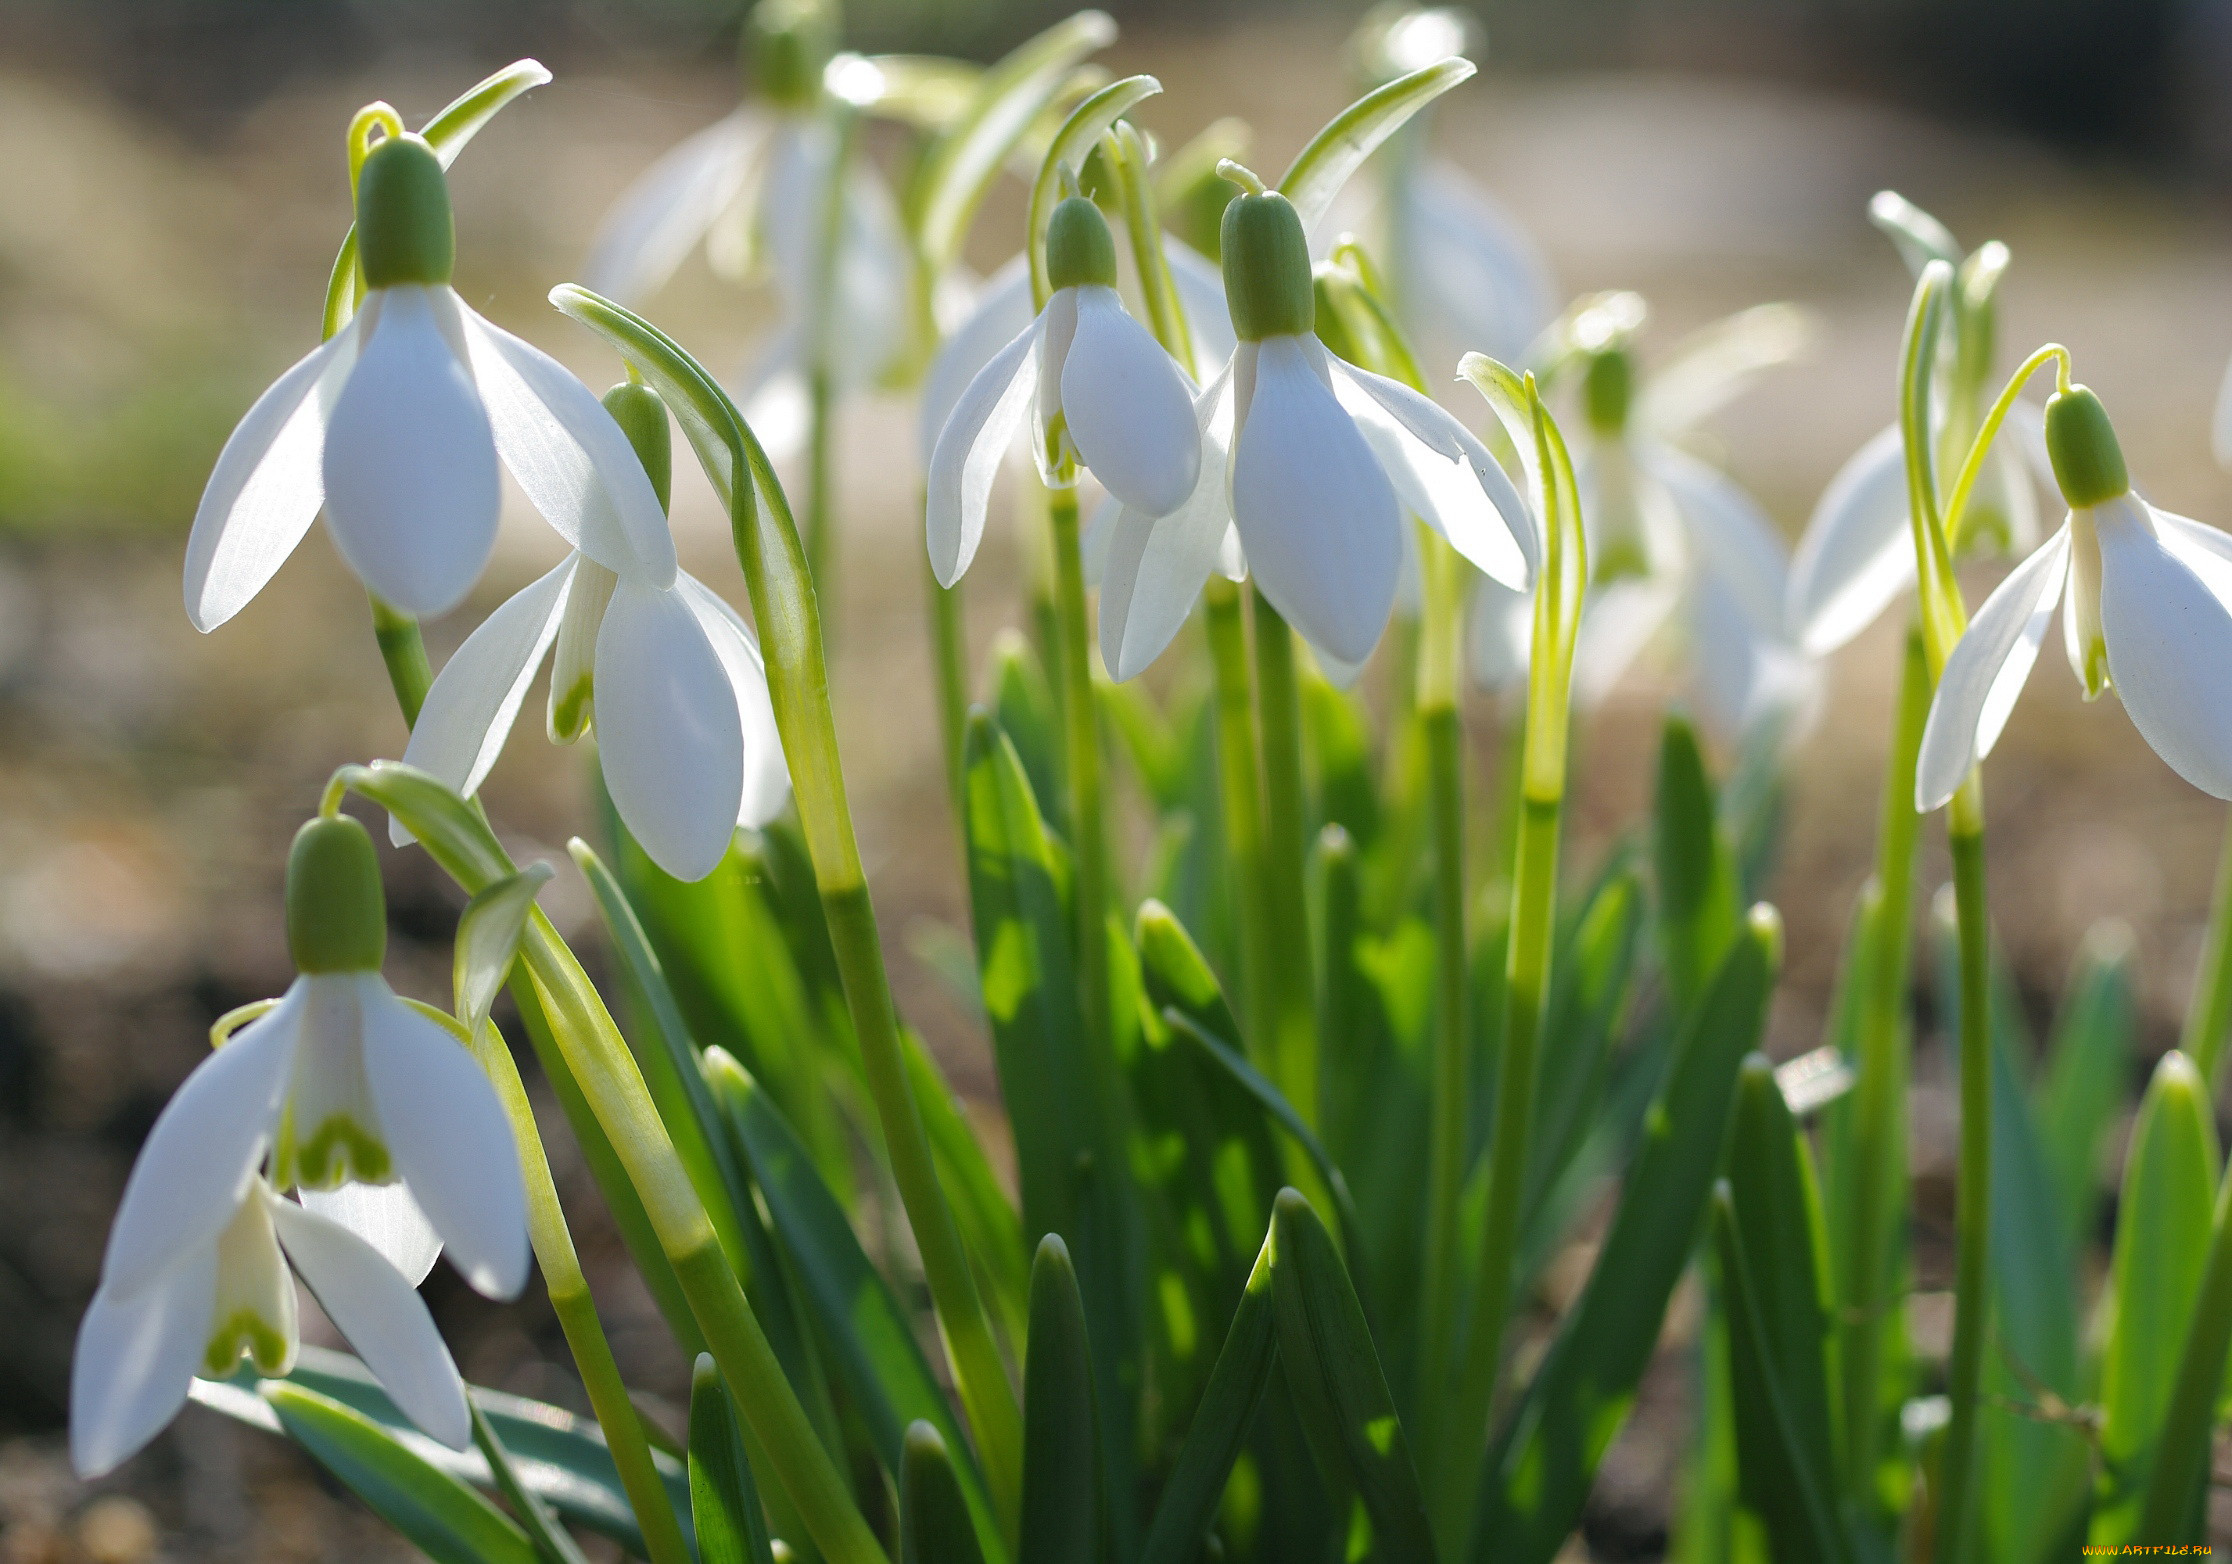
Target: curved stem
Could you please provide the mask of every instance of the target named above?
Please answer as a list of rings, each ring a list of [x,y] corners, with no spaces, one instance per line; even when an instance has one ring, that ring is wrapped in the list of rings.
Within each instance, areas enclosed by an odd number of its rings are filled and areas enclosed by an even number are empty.
[[[407,727],[414,727],[432,682],[433,675],[418,621],[368,592],[376,642]]]
[[[1945,508],[1944,527],[1952,557],[1959,558],[1967,505],[1995,439],[2027,380],[2048,361],[2056,362],[2058,389],[2069,389],[2070,362],[2067,350],[2059,344],[2046,344],[2023,361],[1984,416],[1969,447]]]

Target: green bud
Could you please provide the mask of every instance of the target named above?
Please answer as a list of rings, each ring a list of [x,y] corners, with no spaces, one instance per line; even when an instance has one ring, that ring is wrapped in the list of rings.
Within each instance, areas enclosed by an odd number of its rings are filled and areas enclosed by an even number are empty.
[[[764,0],[754,8],[744,35],[759,93],[773,104],[787,108],[807,108],[819,101],[825,69],[837,50],[837,28],[829,6],[814,0]]]
[[[2097,505],[2129,491],[2128,471],[2116,435],[2099,398],[2089,389],[2079,384],[2049,397],[2045,415],[2046,442],[2057,482],[2067,503],[2075,510]]]
[[[1633,389],[1633,367],[1631,358],[1624,349],[1612,348],[1590,355],[1585,373],[1583,393],[1587,420],[1592,430],[1604,435],[1617,435],[1626,427]]]
[[[1316,320],[1313,276],[1307,241],[1299,216],[1286,197],[1273,190],[1260,195],[1242,194],[1225,208],[1221,230],[1221,256],[1229,309],[1235,332],[1244,341],[1258,341],[1271,336],[1310,333]]]
[[[359,256],[367,288],[380,288],[401,284],[440,285],[450,281],[454,262],[454,226],[444,170],[432,149],[419,137],[407,134],[386,138],[373,147],[359,171],[356,198],[356,227]]]
[[[305,974],[378,971],[384,958],[387,926],[384,893],[376,852],[366,828],[349,816],[318,817],[305,824],[294,839],[287,868],[285,900],[288,942],[297,970]]]
[[[1079,195],[1062,199],[1050,218],[1046,239],[1046,262],[1050,284],[1056,289],[1086,285],[1114,286],[1117,277],[1115,247],[1107,222],[1092,201]]]
[[[663,511],[670,507],[672,464],[671,430],[664,401],[649,386],[634,382],[624,382],[609,389],[601,403],[625,433],[651,483]]]

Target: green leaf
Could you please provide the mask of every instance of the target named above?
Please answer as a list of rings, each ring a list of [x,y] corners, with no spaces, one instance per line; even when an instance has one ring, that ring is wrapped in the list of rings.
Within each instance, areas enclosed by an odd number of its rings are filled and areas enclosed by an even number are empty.
[[[1963,261],[1959,242],[1939,220],[1893,190],[1879,191],[1869,202],[1868,219],[1890,238],[1917,277],[1934,259],[1956,267]]]
[[[1577,1523],[1601,1458],[1624,1422],[1652,1354],[1666,1307],[1703,1227],[1732,1109],[1740,1060],[1758,1046],[1780,953],[1780,920],[1765,905],[1757,906],[1679,1039],[1623,1187],[1618,1207],[1580,1299],[1562,1322],[1548,1355],[1496,1440],[1470,1552],[1475,1560],[1500,1564],[1548,1564]]]
[[[542,1564],[587,1564],[585,1557],[570,1535],[564,1531],[540,1496],[522,1480],[512,1459],[483,1411],[468,1398],[474,1442],[488,1463],[495,1486],[527,1534]]]
[[[2056,1020],[2036,1101],[2038,1129],[2072,1255],[2082,1252],[2096,1226],[2103,1174],[2102,1141],[2125,1101],[2131,1069],[2136,1021],[2131,969],[2134,938],[2126,925],[2106,922],[2087,931]]]
[[[1300,681],[1307,760],[1312,771],[1325,820],[1344,829],[1359,852],[1369,853],[1378,839],[1380,812],[1371,735],[1363,705],[1357,698],[1313,671]]]
[[[1024,1459],[1019,1564],[1064,1564],[1092,1559],[1098,1550],[1102,1506],[1092,1363],[1083,1305],[1067,1247],[1058,1234],[1049,1233],[1041,1240],[1032,1266],[1029,1333],[1024,1386]]]
[[[1120,684],[1103,678],[1095,681],[1094,690],[1105,723],[1121,742],[1158,814],[1167,814],[1186,806],[1190,784],[1188,747],[1182,735],[1187,725],[1169,719],[1137,680]]]
[[[1121,118],[1144,99],[1162,91],[1160,83],[1150,76],[1136,75],[1112,83],[1091,94],[1073,109],[1048,147],[1030,194],[1025,233],[1025,248],[1033,278],[1034,300],[1042,302],[1052,291],[1046,268],[1045,237],[1053,211],[1060,197],[1060,172],[1078,173],[1097,142]]]
[[[459,920],[453,952],[453,1011],[470,1036],[488,1018],[496,997],[510,975],[534,900],[555,873],[548,864],[538,863],[491,885],[471,898]]]
[[[1761,1517],[1777,1558],[1835,1561],[1848,1557],[1847,1538],[1839,1516],[1830,1327],[1822,1215],[1809,1155],[1765,1056],[1754,1053],[1742,1064],[1728,1154],[1728,1177],[1715,1197],[1714,1234],[1728,1310],[1731,1370],[1741,1490],[1746,1505]]]
[[[994,177],[1081,60],[1115,40],[1115,25],[1104,13],[1085,10],[1025,42],[984,73],[971,103],[927,152],[908,201],[911,225],[934,275],[941,274],[957,260],[970,223]]]
[[[1294,1404],[1329,1480],[1337,1482],[1343,1470],[1353,1481],[1371,1523],[1375,1548],[1384,1558],[1431,1561],[1434,1549],[1418,1475],[1361,1306],[1330,1237],[1311,1205],[1292,1189],[1281,1192],[1275,1205],[1273,1289],[1281,1357]]]
[[[2094,1513],[2090,1543],[2111,1546],[2134,1541],[2157,1440],[2175,1388],[2179,1358],[2200,1286],[2212,1231],[2218,1149],[2208,1090],[2184,1054],[2165,1053],[2139,1109],[2126,1159],[2108,1294],[2109,1317],[2102,1360],[2100,1450],[2105,1469],[2102,1495]]]
[[[475,1387],[468,1390],[473,1403],[500,1435],[521,1481],[565,1518],[617,1541],[642,1557],[646,1545],[602,1433],[594,1421],[541,1402]],[[365,1367],[353,1356],[306,1344],[286,1382],[342,1405],[369,1420],[422,1461],[451,1476],[485,1488],[495,1481],[483,1452],[454,1451],[431,1440],[408,1421]],[[255,1379],[217,1382],[196,1379],[190,1390],[195,1401],[274,1435],[285,1432],[271,1404],[255,1392]],[[656,1451],[653,1460],[678,1510],[687,1508],[688,1490],[679,1463]]]
[[[953,1090],[913,1029],[901,1028],[911,1089],[930,1141],[935,1167],[984,1292],[1012,1343],[1022,1343],[1026,1329],[1030,1269],[1020,1219],[998,1179]]]
[[[1063,747],[1052,691],[1035,651],[1023,635],[1009,628],[996,637],[992,650],[992,711],[1000,727],[1014,745],[1050,830],[1067,838],[1066,791],[1062,781]]]
[[[1365,159],[1425,106],[1475,73],[1472,63],[1454,56],[1396,79],[1357,100],[1321,129],[1294,159],[1277,185],[1293,204],[1307,229],[1328,211],[1337,193]]]
[[[775,1564],[766,1521],[746,1455],[738,1413],[710,1355],[701,1353],[693,1366],[688,1419],[688,1477],[699,1564]]]
[[[1660,925],[1669,980],[1678,1009],[1685,1012],[1698,1001],[1737,933],[1739,917],[1734,861],[1718,823],[1715,793],[1694,727],[1684,718],[1669,717],[1663,730],[1657,786],[1654,848],[1660,905]]]
[[[900,1564],[984,1564],[975,1529],[943,1438],[929,1422],[917,1420],[907,1429],[899,1479]]]
[[[535,1548],[523,1531],[491,1503],[455,1477],[419,1457],[370,1418],[337,1401],[285,1381],[265,1381],[261,1390],[284,1431],[413,1545],[441,1564],[539,1564]]]
[[[2140,1544],[2185,1545],[2194,1551],[2208,1552],[2203,1544],[2213,1460],[2215,1414],[2232,1339],[2232,1180],[2220,1185],[2203,1283],[2180,1356],[2173,1398],[2164,1418],[2137,1537]]]
[[[1167,1477],[1140,1564],[1195,1564],[1270,1378],[1277,1351],[1273,1272],[1277,1244],[1275,1231],[1268,1230],[1181,1450]]]

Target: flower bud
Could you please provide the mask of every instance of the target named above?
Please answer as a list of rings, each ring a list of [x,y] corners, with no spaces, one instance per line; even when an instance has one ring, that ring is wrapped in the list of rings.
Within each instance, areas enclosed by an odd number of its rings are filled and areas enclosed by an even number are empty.
[[[763,0],[752,13],[745,35],[759,92],[772,104],[789,109],[809,108],[819,100],[825,68],[836,52],[836,37],[828,7],[813,0]]]
[[[1114,286],[1117,280],[1115,247],[1107,222],[1092,201],[1080,195],[1062,199],[1049,220],[1046,241],[1046,260],[1049,282],[1056,290],[1084,285]]]
[[[454,260],[454,228],[445,173],[435,153],[422,138],[409,134],[387,137],[371,149],[359,172],[356,196],[356,227],[359,256],[367,287],[376,289],[401,284],[444,285],[451,279]]]
[[[624,382],[611,388],[602,398],[602,405],[622,429],[649,479],[662,510],[670,509],[672,466],[671,430],[664,401],[649,386],[634,382]]]
[[[305,974],[377,971],[385,958],[386,926],[384,891],[374,845],[362,824],[349,816],[318,817],[303,825],[293,842],[287,870],[285,898],[288,942],[297,970]]]
[[[1633,391],[1633,362],[1624,348],[1613,347],[1590,355],[1586,368],[1583,392],[1587,420],[1591,429],[1601,435],[1617,435],[1625,429]]]
[[[1222,263],[1231,320],[1239,339],[1257,342],[1270,336],[1310,334],[1316,321],[1313,276],[1306,236],[1295,208],[1285,196],[1275,191],[1237,196],[1225,209],[1221,232]]]
[[[2045,417],[2045,435],[2054,475],[2070,508],[2083,509],[2101,504],[2130,490],[2127,468],[2116,436],[2099,398],[2089,389],[2079,384],[2048,398]]]

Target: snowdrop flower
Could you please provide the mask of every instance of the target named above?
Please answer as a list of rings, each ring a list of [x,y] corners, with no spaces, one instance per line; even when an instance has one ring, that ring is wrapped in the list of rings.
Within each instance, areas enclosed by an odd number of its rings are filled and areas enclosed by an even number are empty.
[[[2113,686],[2141,737],[2186,781],[2215,797],[2232,799],[2232,688],[2224,674],[2232,664],[2232,536],[2152,507],[2131,489],[2120,446],[2098,398],[2082,385],[2061,388],[2046,404],[2045,441],[2069,513],[2062,527],[2017,567],[1987,599],[1946,661],[1925,727],[1917,772],[1916,805],[1923,812],[1943,806],[1997,741],[2060,604],[2065,651],[2088,700]]]
[[[699,581],[669,564],[663,574],[632,563],[615,570],[579,547],[563,563],[500,606],[451,657],[429,692],[402,759],[470,797],[487,776],[508,736],[536,671],[556,646],[547,724],[552,741],[570,744],[595,723],[602,774],[620,817],[659,866],[680,879],[701,879],[718,865],[739,825],[757,828],[775,817],[789,797],[789,779],[756,638],[735,610]],[[618,493],[664,535],[671,438],[664,404],[646,387],[625,384],[610,391],[598,416],[624,449],[634,479]]]
[[[322,507],[342,557],[375,595],[407,613],[429,617],[454,607],[474,585],[494,545],[499,505],[499,457],[558,529],[611,568],[640,557],[654,568],[673,568],[665,532],[630,531],[603,491],[626,454],[587,388],[548,356],[479,317],[451,290],[452,226],[444,173],[436,154],[418,137],[398,134],[380,142],[364,160],[357,191],[357,232],[367,297],[347,326],[285,373],[252,407],[222,450],[200,503],[185,558],[185,599],[190,619],[202,631],[214,630],[245,606],[283,564]],[[561,474],[594,503],[553,504]]]
[[[1180,627],[1233,531],[1257,587],[1338,675],[1367,660],[1392,612],[1404,556],[1404,514],[1421,517],[1478,567],[1516,590],[1524,589],[1535,563],[1535,527],[1516,490],[1477,438],[1444,408],[1395,381],[1364,371],[1327,352],[1315,333],[1315,293],[1307,243],[1292,203],[1233,166],[1248,191],[1226,207],[1222,254],[1229,313],[1238,342],[1229,364],[1195,401],[1195,422],[1201,444],[1200,477],[1178,509],[1162,516],[1128,502],[1116,520],[1102,586],[1101,633],[1104,659],[1116,679],[1130,679],[1156,658]]]
[[[1081,462],[1122,503],[1159,516],[1177,508],[1195,488],[1202,458],[1189,380],[1154,337],[1127,313],[1116,290],[1116,248],[1105,220],[1090,199],[1071,195],[1056,205],[1047,230],[1047,269],[1053,290],[1043,310],[975,375],[956,402],[932,450],[927,479],[926,533],[933,571],[948,588],[967,570],[982,539],[990,489],[1004,455],[1028,419],[1042,476],[1050,485],[1068,482],[1071,465]]]
[[[80,1477],[97,1479],[137,1452],[177,1415],[194,1377],[225,1379],[245,1355],[263,1376],[283,1376],[294,1364],[299,1342],[294,1276],[298,1275],[399,1408],[430,1436],[456,1450],[471,1443],[470,1417],[459,1373],[413,1283],[348,1227],[276,1195],[261,1174],[225,1159],[241,1186],[211,1204],[184,1242],[164,1243],[157,1264],[141,1257],[161,1235],[141,1213],[176,1209],[143,1158],[130,1182],[111,1240],[100,1286],[79,1329],[73,1364],[70,1412],[71,1459]],[[178,1133],[167,1111],[150,1140]],[[141,1254],[121,1242],[127,1233]]]

